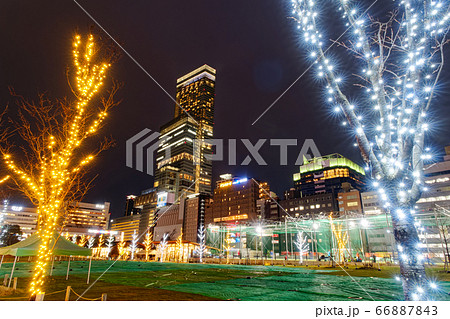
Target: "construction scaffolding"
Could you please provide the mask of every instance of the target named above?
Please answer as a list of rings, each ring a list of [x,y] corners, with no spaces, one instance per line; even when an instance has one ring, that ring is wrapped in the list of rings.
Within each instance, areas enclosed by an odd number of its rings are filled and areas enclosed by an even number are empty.
[[[261,220],[252,224],[230,224],[222,225],[212,224],[207,227],[206,245],[216,248],[219,255],[226,258],[269,259],[300,259],[300,252],[295,243],[300,232],[307,237],[307,253],[302,252],[304,260],[328,260],[334,262],[375,262],[398,263],[398,254],[393,233],[392,222],[389,214],[367,215],[347,215],[338,217],[327,215],[304,216],[296,218],[287,218],[282,222],[277,222]],[[432,211],[416,214],[415,223],[418,230],[425,262],[429,264],[443,264],[448,270],[449,256],[448,242],[449,238],[448,229],[450,225],[450,212],[445,209],[437,207]]]

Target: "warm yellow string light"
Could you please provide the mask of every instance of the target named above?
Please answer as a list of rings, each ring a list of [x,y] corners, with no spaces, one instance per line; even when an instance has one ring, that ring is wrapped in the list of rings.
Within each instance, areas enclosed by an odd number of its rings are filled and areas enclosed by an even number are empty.
[[[1,184],[7,181],[10,177],[9,175],[5,176],[4,178],[0,179],[0,184]]]
[[[126,242],[125,242],[123,237],[122,237],[118,245],[119,256],[123,256],[124,259],[125,256],[124,255],[126,251]]]
[[[60,140],[51,134],[47,139],[48,143],[45,148],[48,153],[41,157],[38,167],[41,171],[37,174],[26,172],[18,167],[9,154],[3,154],[3,158],[7,168],[15,175],[15,180],[25,186],[30,195],[37,201],[38,223],[38,234],[42,240],[38,251],[37,260],[30,286],[30,293],[34,295],[43,293],[43,287],[47,265],[51,257],[52,251],[51,245],[53,234],[56,230],[66,196],[70,187],[70,183],[83,167],[87,165],[94,159],[94,155],[89,155],[76,165],[72,164],[75,151],[81,144],[85,138],[97,131],[107,115],[106,111],[99,112],[91,123],[87,123],[90,114],[87,110],[92,99],[101,87],[106,76],[106,71],[111,65],[107,63],[92,63],[95,51],[94,35],[89,35],[82,53],[82,43],[80,35],[76,35],[73,44],[73,62],[76,70],[75,79],[75,92],[77,99],[75,106],[75,113],[68,124],[67,139]],[[0,179],[0,183],[5,182],[10,176]]]
[[[183,234],[182,228],[181,227],[180,234],[177,239],[176,244],[178,259],[178,261],[183,261],[184,250],[182,238]]]
[[[87,239],[85,235],[82,235],[78,244],[79,246],[84,247],[87,241]]]
[[[149,259],[149,255],[151,247],[153,242],[152,240],[152,236],[150,232],[147,232],[146,236],[145,237],[145,241],[144,241],[146,261],[150,260]]]
[[[334,223],[333,222],[333,218],[331,213],[329,216],[330,221],[332,233],[334,234],[337,244],[339,262],[344,262],[345,260],[345,252],[346,250],[349,254],[347,247],[348,241],[348,233],[344,231],[343,230],[342,224],[338,224],[336,227]]]

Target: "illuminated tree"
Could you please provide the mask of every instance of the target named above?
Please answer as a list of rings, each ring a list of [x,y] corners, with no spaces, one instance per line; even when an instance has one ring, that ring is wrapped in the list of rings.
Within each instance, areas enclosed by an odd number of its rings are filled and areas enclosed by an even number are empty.
[[[136,250],[137,250],[138,235],[135,229],[134,232],[132,236],[132,240],[129,249],[131,253],[131,260],[134,260]]]
[[[304,232],[301,231],[299,232],[298,232],[296,240],[295,239],[294,243],[299,251],[300,259],[299,258],[299,263],[303,263],[303,255],[308,252],[309,248],[309,245],[307,241],[307,236],[302,233]]]
[[[199,260],[201,264],[203,262],[202,258],[206,251],[206,244],[205,240],[206,236],[205,228],[204,228],[203,224],[201,224],[198,231],[199,245],[199,246],[196,251],[199,255]]]
[[[124,239],[122,235],[120,242],[118,243],[119,259],[120,257],[124,259],[125,259],[126,255],[125,257],[126,249],[126,241],[125,243]]]
[[[95,242],[95,238],[92,236],[91,235],[88,239],[88,248],[91,249],[93,248]]]
[[[159,248],[158,246],[160,253],[160,262],[164,262],[165,255],[168,245],[168,240],[169,234],[164,234],[163,237],[162,241],[160,241]]]
[[[184,251],[184,247],[182,238],[183,234],[182,229],[181,227],[180,234],[176,240],[176,244],[177,258],[178,262],[181,261],[183,261]]]
[[[99,258],[101,254],[101,250],[104,244],[105,240],[103,235],[102,233],[99,237],[98,242],[98,254]]]
[[[149,256],[150,250],[152,246],[153,241],[152,240],[152,234],[148,231],[145,237],[144,243],[145,249],[145,258],[147,262],[149,260]]]
[[[77,244],[78,235],[77,237],[77,235],[73,235],[72,238],[72,243]]]
[[[107,241],[107,245],[106,243],[108,250],[108,257],[111,252],[115,238],[114,236],[110,234],[110,236],[108,236]]]
[[[108,110],[116,104],[113,98],[119,86],[114,85],[106,98],[97,99],[98,91],[103,85],[112,57],[101,61],[99,50],[95,45],[93,35],[89,35],[84,46],[80,36],[76,35],[73,42],[74,79],[68,77],[75,99],[50,99],[44,94],[39,94],[37,102],[28,100],[11,92],[17,98],[18,116],[9,118],[13,126],[14,138],[22,140],[21,147],[15,148],[13,142],[2,143],[0,149],[3,156],[4,167],[20,191],[28,197],[37,208],[38,218],[38,231],[41,241],[30,287],[31,296],[42,293],[46,271],[51,255],[50,242],[54,232],[61,230],[61,219],[68,210],[69,204],[83,194],[90,184],[84,179],[88,166],[99,152],[110,146],[111,142],[105,141],[93,152],[85,154],[88,139],[96,135],[106,118]]]
[[[348,232],[343,230],[342,224],[335,225],[333,221],[332,213],[330,213],[329,218],[331,226],[331,230],[337,244],[337,250],[338,262],[342,262],[345,261],[345,252],[347,251],[348,254],[351,255],[347,248],[348,240]]]
[[[9,134],[9,129],[4,123],[4,118],[7,111],[6,107],[0,114],[0,143],[4,143],[6,140]],[[7,196],[5,190],[5,185],[8,180],[10,180],[10,176],[2,172],[4,171],[0,169],[0,199],[5,200],[6,200]],[[0,227],[1,225],[1,216],[0,214]]]
[[[79,246],[84,247],[86,245],[87,239],[85,235],[82,235],[78,244]]]
[[[8,174],[7,176],[6,176],[1,179],[0,180],[0,184],[2,184],[8,180],[10,178]]]
[[[384,21],[375,20],[367,15],[358,1],[338,0],[333,1],[349,29],[349,41],[341,42],[333,41],[348,51],[343,51],[346,60],[356,56],[360,68],[353,84],[362,89],[362,93],[357,97],[349,95],[358,92],[345,85],[345,80],[351,79],[339,69],[336,53],[331,55],[326,47],[324,28],[332,24],[335,20],[321,14],[325,7],[325,1],[292,0],[293,13],[313,61],[317,68],[317,75],[326,82],[327,100],[332,108],[345,117],[344,123],[349,126],[373,180],[372,185],[391,214],[395,237],[400,255],[400,268],[405,299],[410,300],[429,299],[434,285],[426,276],[417,231],[414,225],[414,206],[424,190],[423,177],[423,160],[430,158],[424,143],[425,133],[432,122],[428,115],[437,84],[443,67],[444,59],[443,47],[446,42],[450,16],[448,1],[422,0],[408,0],[386,4],[385,8],[396,6]]]

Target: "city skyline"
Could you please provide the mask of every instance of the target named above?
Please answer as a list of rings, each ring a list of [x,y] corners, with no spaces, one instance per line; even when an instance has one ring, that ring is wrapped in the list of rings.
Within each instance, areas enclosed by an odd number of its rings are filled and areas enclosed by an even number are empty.
[[[278,138],[313,138],[323,156],[337,152],[362,165],[358,150],[353,145],[353,138],[326,110],[324,99],[318,97],[322,91],[310,77],[304,77],[255,126],[250,124],[309,66],[298,49],[298,39],[292,35],[296,27],[288,21],[284,6],[268,1],[239,2],[240,11],[234,10],[232,4],[211,4],[202,1],[190,4],[156,3],[150,11],[146,4],[137,2],[132,7],[119,3],[106,7],[103,2],[81,3],[154,77],[175,98],[176,78],[206,63],[215,67],[220,75],[217,83],[214,134],[216,138],[248,138],[254,141],[274,135]],[[13,3],[5,3],[3,12],[20,12],[20,19],[13,18],[14,13],[1,20],[5,43],[11,50],[1,53],[1,67],[4,75],[0,81],[1,98],[14,106],[14,99],[8,94],[8,86],[13,86],[17,93],[32,97],[38,92],[47,90],[54,95],[71,95],[65,87],[66,80],[63,70],[68,63],[64,51],[71,45],[66,34],[73,34],[77,26],[84,31],[94,23],[75,4],[68,6],[56,1],[48,1],[49,5],[31,4],[25,8]],[[112,135],[117,145],[96,159],[93,170],[103,168],[84,201],[93,202],[111,201],[112,217],[123,215],[127,195],[137,194],[153,185],[153,178],[125,166],[125,141],[145,127],[155,131],[173,117],[174,102],[127,57],[123,55],[112,76],[126,84],[119,94],[124,102],[110,113],[110,121],[105,128],[105,135]],[[233,166],[220,162],[214,163],[213,184],[221,173],[230,172],[237,176],[254,176],[269,181],[272,189],[279,195],[292,186],[292,176],[299,168],[290,157],[287,166],[278,166],[276,174],[270,167],[278,162],[278,154],[271,154],[270,147],[263,147],[262,153],[270,166],[257,166],[252,162],[247,166]],[[440,114],[440,122],[435,126],[431,143],[436,153],[442,154],[450,130],[448,114],[442,111],[449,100],[449,92],[439,92],[436,105]],[[238,145],[238,160],[242,161],[247,154],[242,145]],[[174,15],[170,25],[161,18],[167,14]],[[17,36],[11,37],[6,31],[13,27]],[[134,16],[131,24],[122,23],[128,16]],[[179,33],[173,32],[178,24],[183,27]],[[29,46],[39,48],[34,53],[27,50]],[[209,27],[204,29],[202,19],[206,19]],[[192,39],[187,34],[203,34]],[[97,33],[106,38],[100,29],[94,28]],[[448,72],[444,72],[443,82],[447,81]],[[234,23],[228,24],[228,17],[233,17]],[[27,42],[18,41],[27,34]],[[34,26],[31,30],[27,27],[31,22]],[[375,12],[383,10],[374,6]],[[52,19],[57,14],[58,21]]]
[[[449,300],[450,248],[450,112],[449,67],[447,61],[450,27],[450,0],[400,1],[354,0],[320,1],[305,0],[189,1],[67,1],[45,0],[41,2],[5,1],[0,4],[0,31],[5,49],[0,52],[0,149],[2,164],[0,171],[0,263],[0,300],[61,300],[144,300],[341,301],[432,301]],[[429,306],[377,306],[375,311],[361,308],[362,312],[380,315],[411,315],[430,315]],[[317,317],[322,316],[322,305],[313,306]]]

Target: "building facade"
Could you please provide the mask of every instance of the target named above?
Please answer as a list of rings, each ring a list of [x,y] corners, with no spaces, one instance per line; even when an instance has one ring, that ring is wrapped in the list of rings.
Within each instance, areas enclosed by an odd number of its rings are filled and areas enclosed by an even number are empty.
[[[168,206],[158,210],[157,215],[157,222],[154,228],[154,241],[161,241],[166,233],[168,236],[167,240],[174,241],[179,237],[182,231],[184,219],[184,209],[185,205],[184,201],[180,201],[180,203]]]
[[[11,203],[7,200],[4,200],[0,212],[0,228],[4,225],[19,225],[20,228],[23,234],[22,237],[27,237],[36,232],[38,215],[36,209],[22,206],[17,204]]]
[[[160,132],[160,145],[157,151],[155,182],[154,186],[159,189],[173,192],[177,198],[183,193],[190,194],[200,193],[211,194],[212,178],[212,163],[208,155],[212,155],[212,146],[207,140],[213,138],[215,83],[215,70],[207,65],[204,65],[177,80],[176,106],[174,119],[161,127]]]
[[[337,194],[342,188],[342,183],[349,183],[355,190],[363,191],[365,186],[364,180],[365,176],[364,169],[350,160],[339,154],[332,154],[326,156],[314,158],[301,165],[299,173],[295,173],[293,177],[295,189],[301,197],[317,194],[326,193],[333,193],[337,198]]]
[[[107,230],[109,226],[110,216],[109,210],[110,206],[110,202],[105,202],[101,204],[96,204],[80,202],[76,205],[70,206],[62,217],[60,222],[63,227],[61,231],[70,235],[90,235],[94,231],[98,231]],[[37,220],[38,216],[36,208],[20,206],[21,205],[11,204],[5,201],[1,213],[2,224],[19,225],[25,237],[30,235],[37,231]]]
[[[354,189],[350,189],[346,188],[343,192],[338,193],[338,201],[339,211],[340,215],[354,215],[359,216],[363,214],[363,208],[361,198],[361,194],[358,190]]]
[[[88,235],[90,230],[107,230],[109,227],[110,215],[109,211],[110,207],[110,203],[106,202],[99,204],[85,203],[81,202],[77,205],[72,207],[68,210],[68,215],[65,223],[64,224],[64,232],[67,232],[71,235]]]
[[[199,242],[198,234],[200,226],[203,225],[206,229],[205,220],[205,215],[208,210],[209,212],[212,202],[210,194],[195,194],[186,198],[185,205],[185,210],[183,224],[183,239],[192,242]]]
[[[231,175],[225,174],[217,183],[214,192],[212,205],[206,217],[206,223],[249,222],[259,220],[258,214],[257,201],[261,199],[266,199],[268,184],[263,182],[258,182],[253,179],[232,177]]]
[[[280,212],[280,216],[283,220],[286,216],[288,217],[313,216],[315,217],[319,215],[323,216],[327,216],[331,213],[338,213],[338,204],[336,199],[334,195],[330,193],[325,193],[323,194],[318,194],[297,198],[286,199],[279,202],[282,208],[283,208]]]
[[[133,214],[135,215],[122,216],[111,220],[110,229],[111,232],[115,232],[119,233],[121,237],[125,241],[132,241],[132,236],[134,232],[139,232],[141,219],[141,214]]]

